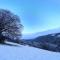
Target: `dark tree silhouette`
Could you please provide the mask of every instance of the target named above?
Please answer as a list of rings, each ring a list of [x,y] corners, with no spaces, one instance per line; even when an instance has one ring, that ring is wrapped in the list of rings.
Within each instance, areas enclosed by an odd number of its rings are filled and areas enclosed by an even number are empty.
[[[2,9],[0,9],[0,42],[4,42],[6,39],[7,38],[11,39],[10,38],[13,40],[13,39],[16,40],[17,40],[19,36],[20,39],[22,30],[23,25],[21,24],[19,16],[18,16],[14,14],[8,10]]]

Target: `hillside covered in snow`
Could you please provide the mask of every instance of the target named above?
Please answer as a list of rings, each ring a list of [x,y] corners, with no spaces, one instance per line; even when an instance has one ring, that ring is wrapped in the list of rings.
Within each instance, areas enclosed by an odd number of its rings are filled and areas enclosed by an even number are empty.
[[[28,46],[29,45],[23,46],[25,45],[17,45],[12,43],[12,45],[16,45],[17,46],[12,46],[0,44],[0,60],[60,60],[60,53],[56,52],[53,52],[49,51],[36,48]]]

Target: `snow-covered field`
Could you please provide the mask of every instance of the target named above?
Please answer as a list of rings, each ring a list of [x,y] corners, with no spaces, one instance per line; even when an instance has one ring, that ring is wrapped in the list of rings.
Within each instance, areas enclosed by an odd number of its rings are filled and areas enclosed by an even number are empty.
[[[40,49],[32,47],[20,45],[16,46],[12,46],[4,45],[0,45],[0,60],[60,60],[60,53],[56,52],[52,52]]]

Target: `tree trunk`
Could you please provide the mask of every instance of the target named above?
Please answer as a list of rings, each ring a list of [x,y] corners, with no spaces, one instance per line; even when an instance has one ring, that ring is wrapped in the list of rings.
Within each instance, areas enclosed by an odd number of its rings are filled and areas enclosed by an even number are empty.
[[[5,39],[2,34],[2,32],[0,32],[0,43],[4,43]]]

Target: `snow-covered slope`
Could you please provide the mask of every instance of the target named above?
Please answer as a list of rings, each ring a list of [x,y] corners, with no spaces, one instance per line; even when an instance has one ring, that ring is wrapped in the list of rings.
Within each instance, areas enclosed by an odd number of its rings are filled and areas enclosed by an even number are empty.
[[[32,47],[27,46],[19,45],[15,47],[15,46],[1,45],[0,46],[0,60],[60,60],[60,53],[47,51],[45,50],[40,49]]]

